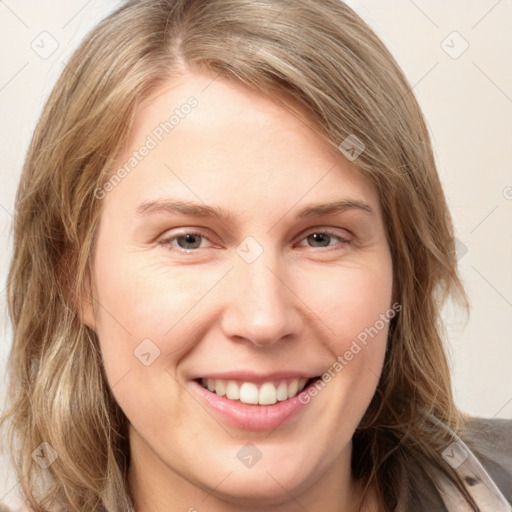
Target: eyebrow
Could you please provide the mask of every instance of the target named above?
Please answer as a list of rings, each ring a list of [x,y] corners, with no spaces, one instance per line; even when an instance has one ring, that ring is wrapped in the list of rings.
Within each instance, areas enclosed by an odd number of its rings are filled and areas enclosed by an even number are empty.
[[[136,215],[143,216],[155,213],[175,213],[200,217],[221,219],[223,221],[230,221],[232,215],[221,207],[187,201],[168,199],[158,199],[160,200],[144,201],[136,208]],[[375,213],[372,207],[361,200],[348,198],[321,204],[317,204],[306,207],[299,212],[296,217],[299,220],[308,218],[325,216],[344,212],[350,210],[359,210],[374,215]]]

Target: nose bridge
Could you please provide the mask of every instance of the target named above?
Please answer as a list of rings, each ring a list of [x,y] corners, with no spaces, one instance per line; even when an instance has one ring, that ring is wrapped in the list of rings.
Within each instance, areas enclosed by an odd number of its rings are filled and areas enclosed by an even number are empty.
[[[276,250],[269,247],[263,248],[262,244],[257,247],[254,241],[249,240],[246,246],[243,242],[238,249],[230,282],[229,300],[224,315],[224,330],[226,335],[232,337],[242,337],[257,345],[267,345],[277,342],[282,338],[295,332],[298,326],[297,313],[294,307],[293,293],[285,286],[287,272],[282,272],[283,266]]]

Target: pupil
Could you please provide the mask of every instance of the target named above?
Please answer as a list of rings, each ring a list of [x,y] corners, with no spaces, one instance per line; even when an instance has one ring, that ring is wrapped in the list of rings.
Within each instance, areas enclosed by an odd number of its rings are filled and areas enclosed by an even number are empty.
[[[185,240],[184,244],[178,244],[183,248],[185,249],[196,248],[201,244],[196,242],[200,239],[200,236],[193,234],[187,234],[179,238],[184,239],[186,239]],[[181,245],[189,245],[187,244],[191,244],[195,247],[184,247]]]
[[[310,235],[315,243],[318,242],[323,246],[329,246],[328,241],[329,235],[327,235],[323,233],[314,233]]]

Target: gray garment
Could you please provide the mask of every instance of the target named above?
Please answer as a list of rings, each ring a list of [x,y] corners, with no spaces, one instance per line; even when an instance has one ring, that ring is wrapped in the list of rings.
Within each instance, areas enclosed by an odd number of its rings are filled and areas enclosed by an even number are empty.
[[[499,419],[490,420],[481,418],[473,418],[465,432],[461,433],[462,441],[462,462],[456,469],[463,480],[466,489],[476,502],[481,512],[512,512],[512,421]],[[465,452],[469,455],[465,460]]]
[[[512,512],[512,420],[472,418],[463,432],[459,432],[458,436],[451,432],[453,440],[445,449],[441,455],[447,464],[454,468],[463,483],[466,492],[472,497],[478,508],[474,509],[459,491],[441,475],[436,483],[428,479],[413,482],[404,474],[398,502],[395,512]],[[448,429],[445,425],[438,423],[443,428]]]

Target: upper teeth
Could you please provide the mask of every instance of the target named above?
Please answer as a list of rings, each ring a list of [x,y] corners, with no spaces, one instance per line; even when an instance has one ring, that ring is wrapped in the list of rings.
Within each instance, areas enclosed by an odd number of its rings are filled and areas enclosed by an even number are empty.
[[[215,393],[220,396],[224,396],[231,400],[239,400],[244,403],[249,404],[269,405],[274,404],[278,401],[282,401],[293,397],[303,390],[307,382],[306,378],[298,379],[282,380],[275,383],[271,381],[262,383],[260,386],[252,382],[238,382],[230,380],[229,381],[218,379],[202,379],[201,384],[210,391]]]

